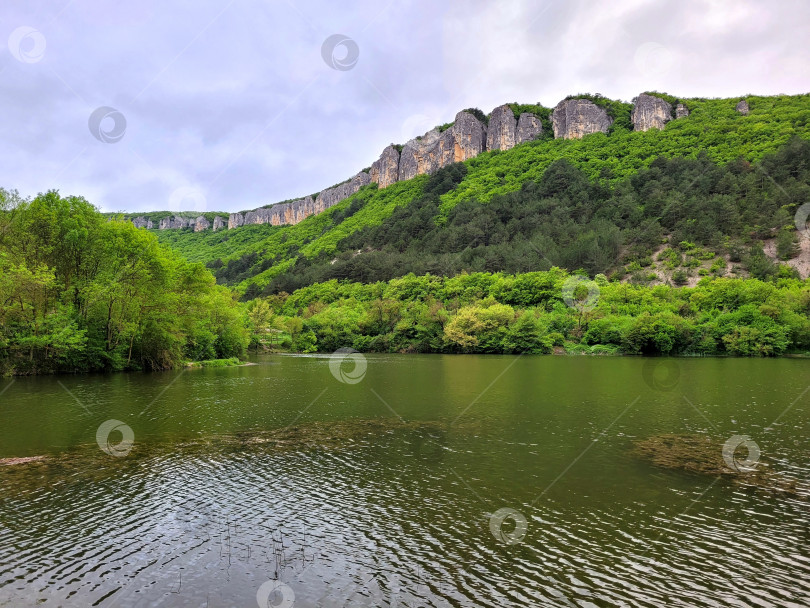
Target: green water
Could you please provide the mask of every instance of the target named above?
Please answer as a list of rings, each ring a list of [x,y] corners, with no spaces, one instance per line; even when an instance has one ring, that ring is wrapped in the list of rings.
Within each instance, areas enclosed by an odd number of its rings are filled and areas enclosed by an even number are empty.
[[[0,466],[0,606],[257,606],[257,591],[277,606],[810,606],[810,505],[801,495],[785,496],[741,488],[725,479],[657,467],[633,453],[633,441],[664,433],[704,434],[720,441],[745,434],[760,448],[762,464],[804,484],[809,480],[807,360],[680,359],[407,355],[368,355],[366,374],[355,377],[349,362],[332,372],[327,357],[266,356],[252,366],[163,373],[0,379],[0,458],[46,456],[42,461]],[[131,429],[132,444],[117,447],[121,427],[100,448],[96,436],[100,424],[115,419]],[[498,527],[503,509],[525,519],[525,531],[510,517]]]

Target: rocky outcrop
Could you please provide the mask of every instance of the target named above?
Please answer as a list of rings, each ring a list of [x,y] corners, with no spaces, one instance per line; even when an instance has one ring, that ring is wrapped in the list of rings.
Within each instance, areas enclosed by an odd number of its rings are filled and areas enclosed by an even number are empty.
[[[247,225],[267,224],[278,225],[298,223],[308,216],[318,212],[313,197],[309,196],[304,198],[285,203],[281,203],[241,213],[231,214],[228,223],[229,229],[240,226]]]
[[[384,188],[398,181],[400,157],[400,153],[394,145],[389,145],[383,151],[379,159],[372,164],[369,174],[371,182],[376,182],[380,188]]]
[[[488,151],[497,150],[508,150],[514,147],[516,143],[516,139],[517,121],[514,116],[514,113],[509,105],[505,104],[494,109],[491,114],[487,130],[486,146]]]
[[[228,230],[241,226],[263,224],[281,225],[296,224],[311,215],[319,213],[356,193],[361,187],[370,183],[370,177],[368,173],[360,172],[347,182],[321,192],[315,200],[310,196],[292,201],[273,205],[245,212],[230,214],[228,221]],[[215,218],[215,230],[217,225]]]
[[[420,137],[412,139],[403,146],[400,158],[398,182],[422,174],[430,174],[445,166],[457,162],[462,162],[479,154],[486,149],[487,128],[477,118],[468,112],[462,111],[456,115],[453,125],[441,133],[437,128]]]
[[[536,139],[542,134],[543,127],[540,118],[531,113],[522,113],[518,119],[517,124],[515,142],[516,145]]]
[[[631,113],[631,121],[635,131],[646,131],[652,128],[663,129],[666,123],[672,119],[672,106],[663,99],[655,96],[645,94],[641,94],[634,100],[634,104]]]
[[[487,133],[487,129],[475,116],[465,111],[457,113],[453,126],[448,131],[452,133],[453,147],[453,160],[450,162],[462,162],[476,156],[485,150]]]
[[[199,232],[208,229],[211,225],[209,221],[203,216],[198,216],[194,222],[193,228],[194,232]]]
[[[488,120],[477,119],[478,111],[461,111],[456,114],[454,122],[444,129],[435,128],[399,147],[393,144],[386,147],[367,172],[359,172],[351,179],[316,195],[229,215],[227,221],[217,214],[210,223],[203,215],[192,219],[176,216],[163,218],[159,223],[142,216],[131,219],[137,227],[166,229],[191,228],[195,231],[231,229],[246,225],[263,224],[281,225],[296,224],[311,215],[319,213],[350,197],[362,187],[374,181],[380,189],[422,174],[430,174],[453,163],[466,161],[485,151],[508,150],[519,144],[539,138],[545,132],[539,115],[528,112],[521,113],[516,119],[512,104],[504,104],[493,109]],[[559,102],[550,115],[554,137],[571,139],[598,132],[606,133],[614,122],[605,109],[584,98],[572,98]],[[642,94],[635,101],[631,116],[635,131],[644,131],[651,128],[662,128],[674,115],[669,102],[652,95]],[[673,111],[676,118],[687,116],[688,111],[684,104],[678,103]],[[747,103],[742,100],[737,110],[747,114]]]
[[[438,168],[435,156],[435,149],[443,135],[438,129],[433,129],[424,135],[408,141],[403,147],[401,152],[399,166],[398,181],[406,180],[421,174],[429,173]]]
[[[535,139],[542,134],[542,123],[539,117],[532,113],[524,112],[516,120],[510,105],[505,104],[494,109],[491,113],[486,133],[487,150],[508,150],[519,144]]]
[[[736,111],[741,114],[747,116],[750,111],[749,106],[746,100],[742,100],[737,103],[736,107]]]
[[[186,228],[190,226],[190,220],[183,217],[174,216],[172,217],[168,217],[161,219],[159,224],[158,229],[162,230],[169,229],[179,229]]]
[[[555,138],[578,139],[586,135],[599,132],[606,133],[613,121],[608,115],[606,111],[587,99],[578,99],[574,98],[559,102],[552,113],[552,124]]]
[[[228,224],[227,226],[229,230],[244,225],[244,215],[241,213],[233,213],[229,215]]]
[[[361,171],[350,180],[332,188],[322,191],[315,200],[316,214],[330,207],[347,198],[358,191],[361,187],[370,183],[371,181],[369,174]]]

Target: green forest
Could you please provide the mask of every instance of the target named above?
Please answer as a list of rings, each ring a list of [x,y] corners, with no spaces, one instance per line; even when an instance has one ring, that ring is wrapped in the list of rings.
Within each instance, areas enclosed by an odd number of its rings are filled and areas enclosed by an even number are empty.
[[[686,283],[690,277],[734,275],[762,278],[793,275],[793,270],[763,255],[762,241],[775,238],[779,257],[786,261],[796,254],[798,237],[793,218],[799,206],[810,199],[810,141],[796,138],[755,164],[739,160],[720,167],[706,159],[657,159],[651,166],[612,186],[592,179],[566,159],[553,162],[537,182],[529,181],[518,191],[494,197],[489,203],[463,202],[451,209],[445,222],[437,222],[441,196],[463,180],[467,170],[463,163],[446,167],[429,178],[419,199],[400,207],[378,225],[365,227],[340,240],[335,248],[310,257],[300,255],[290,267],[274,276],[262,293],[290,292],[307,285],[334,279],[368,282],[387,280],[410,273],[452,276],[461,272],[525,272],[558,267],[608,275],[612,280],[629,279],[636,283]],[[218,277],[227,281],[240,278],[231,271],[242,268],[238,260],[214,269]]]
[[[250,340],[242,309],[231,290],[217,285],[211,273],[201,263],[192,263],[159,242],[154,235],[126,221],[108,219],[83,198],[48,192],[27,201],[15,193],[0,189],[0,373],[13,374],[134,369],[156,370],[174,368],[189,360],[217,359],[243,355]]]
[[[609,281],[603,274],[591,279],[556,269],[519,274],[475,273],[447,277],[409,275],[389,281],[366,284],[333,280],[283,294],[251,300],[247,313],[256,320],[255,326],[274,333],[280,346],[302,352],[331,351],[348,346],[361,351],[475,353],[548,353],[552,351],[587,354],[632,354],[769,356],[810,350],[810,282],[792,278],[764,281],[757,279],[706,278],[697,287],[643,286]]]
[[[0,189],[0,374],[167,369],[199,361],[239,359],[249,350],[332,351],[341,347],[380,352],[660,354],[767,356],[810,351],[810,283],[796,272],[800,241],[794,216],[810,196],[810,96],[747,97],[752,112],[746,117],[733,110],[737,100],[685,99],[691,116],[669,122],[664,130],[635,133],[624,123],[630,105],[594,97],[617,113],[612,131],[575,140],[538,139],[505,152],[493,152],[381,189],[372,183],[332,208],[292,226],[255,225],[217,231],[136,229],[123,215],[103,214],[84,198],[48,191],[31,199]],[[548,124],[548,108],[514,104],[515,111],[535,111]]]

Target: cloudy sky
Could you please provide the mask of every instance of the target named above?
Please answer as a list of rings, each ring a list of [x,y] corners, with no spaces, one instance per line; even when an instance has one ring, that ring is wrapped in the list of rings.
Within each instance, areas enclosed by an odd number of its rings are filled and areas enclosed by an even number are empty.
[[[810,4],[804,0],[615,0],[611,2],[583,0],[362,0],[352,3],[317,0],[3,0],[0,10],[0,57],[0,185],[27,196],[50,189],[83,196],[105,211],[192,210],[241,210],[317,192],[369,166],[387,143],[400,143],[452,118],[459,109],[476,106],[487,112],[503,102],[554,104],[570,93],[595,92],[628,101],[641,91],[653,89],[683,96],[728,96],[808,92]]]

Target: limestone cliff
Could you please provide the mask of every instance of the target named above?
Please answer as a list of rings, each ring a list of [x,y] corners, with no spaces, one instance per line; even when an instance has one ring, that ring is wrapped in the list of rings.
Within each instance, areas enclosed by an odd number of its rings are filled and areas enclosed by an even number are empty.
[[[516,133],[516,145],[536,139],[542,135],[543,128],[540,118],[533,114],[529,113],[522,113],[518,119]]]
[[[361,187],[370,183],[371,181],[369,174],[361,171],[350,180],[332,188],[322,191],[317,197],[315,201],[315,213],[319,213],[328,208],[347,198],[358,191]]]
[[[438,129],[433,129],[422,136],[412,139],[405,144],[402,149],[399,162],[398,181],[410,179],[416,175],[428,173],[437,168],[434,156],[435,156],[434,150],[442,136]]]
[[[468,111],[461,111],[456,116],[453,125],[441,133],[437,127],[420,137],[412,139],[404,145],[400,157],[398,182],[418,175],[432,173],[443,167],[456,162],[462,162],[479,154],[486,149],[487,127]]]
[[[606,133],[613,121],[608,115],[606,111],[587,99],[573,98],[559,102],[552,113],[552,123],[555,138],[578,139],[586,135],[598,132]]]
[[[392,144],[386,147],[367,172],[361,172],[345,182],[312,196],[229,215],[227,222],[219,215],[215,216],[212,223],[203,216],[194,217],[173,216],[154,221],[142,216],[131,219],[137,227],[167,229],[191,228],[195,231],[229,229],[256,224],[284,225],[297,223],[309,216],[323,211],[356,193],[362,187],[373,182],[381,188],[424,174],[430,174],[448,165],[473,158],[485,151],[504,151],[543,136],[543,125],[539,115],[524,111],[516,120],[511,104],[504,104],[494,108],[486,123],[475,116],[478,110],[457,112],[453,123],[442,130],[437,127],[399,147]],[[571,98],[559,102],[550,115],[554,137],[572,139],[599,132],[606,133],[614,122],[605,109],[585,98]],[[651,128],[662,128],[673,116],[673,108],[665,100],[653,95],[641,94],[635,100],[631,115],[634,131],[644,131]],[[689,113],[685,105],[679,102],[674,109],[675,118],[687,117]],[[743,100],[736,106],[739,112],[748,113],[747,103]]]
[[[371,182],[376,182],[380,188],[384,188],[398,181],[400,157],[400,153],[394,145],[389,145],[383,151],[379,159],[372,164],[369,174]]]
[[[516,139],[517,121],[511,108],[508,104],[496,107],[492,112],[489,121],[487,132],[487,138],[486,142],[488,151],[497,150],[507,150],[515,147]]]
[[[356,193],[362,186],[367,185],[371,181],[368,173],[360,172],[349,181],[329,189],[322,191],[315,200],[310,196],[289,202],[281,203],[245,212],[229,214],[228,229],[246,225],[268,224],[277,225],[297,224],[308,216],[319,213]]]
[[[631,114],[631,120],[635,131],[646,131],[652,128],[663,129],[666,123],[672,119],[672,106],[662,98],[642,93],[636,98]]]
[[[457,114],[453,126],[448,130],[452,133],[453,149],[453,153],[452,162],[461,162],[474,157],[485,150],[487,133],[487,128],[474,116],[468,112],[462,111]]]
[[[244,225],[244,215],[241,213],[233,213],[229,215],[227,227],[229,230]]]
[[[211,225],[209,221],[203,216],[198,216],[194,222],[194,232],[199,232],[208,229]]]
[[[162,230],[169,229],[180,229],[189,227],[191,223],[189,219],[179,216],[174,216],[161,219],[159,224],[158,229]]]

